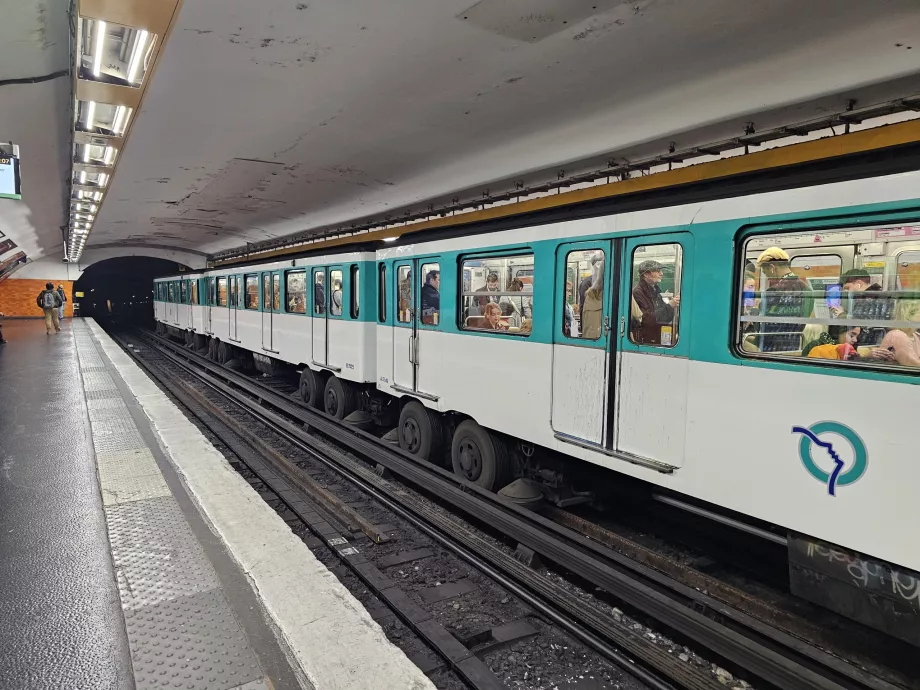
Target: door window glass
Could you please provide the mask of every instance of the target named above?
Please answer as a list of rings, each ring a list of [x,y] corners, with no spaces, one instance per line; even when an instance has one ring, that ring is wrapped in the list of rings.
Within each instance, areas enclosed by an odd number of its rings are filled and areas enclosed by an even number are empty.
[[[228,291],[227,288],[227,277],[221,277],[217,279],[217,302],[218,306],[227,306]]]
[[[199,304],[198,295],[198,282],[199,281],[195,280],[191,282],[191,304],[195,304],[195,305]]]
[[[397,316],[398,323],[410,323],[412,320],[413,308],[413,288],[412,283],[413,277],[410,265],[402,265],[397,268],[397,301],[398,305]]]
[[[529,336],[532,329],[533,314],[534,260],[532,254],[501,256],[464,259],[461,265],[461,320],[460,325],[461,329],[494,332],[499,331],[518,335]]]
[[[286,310],[290,313],[297,313],[302,314],[306,313],[306,275],[305,271],[291,271],[286,274]]]
[[[359,282],[359,265],[353,264],[350,269],[351,287],[351,297],[350,314],[353,319],[357,319],[359,315],[359,297],[360,293]]]
[[[421,266],[420,274],[424,282],[421,288],[420,297],[420,304],[421,322],[426,325],[438,325],[440,318],[440,268],[438,263],[428,263]]]
[[[331,285],[330,302],[330,314],[334,316],[341,316],[343,305],[343,273],[341,269],[334,269],[329,272]]]
[[[187,303],[187,286],[186,281],[180,281],[180,303],[185,304]]]
[[[682,250],[678,243],[653,245],[640,245],[634,250],[632,258],[629,321],[629,339],[636,344],[668,348],[675,346],[678,340],[678,332],[680,297],[680,282],[682,263]]]
[[[324,270],[318,270],[314,272],[314,297],[313,295],[314,306],[313,313],[317,315],[325,315],[325,297]]]
[[[822,363],[827,365],[903,368],[920,373],[920,250],[915,249],[920,228],[852,228],[828,231],[750,237],[744,245],[740,275],[737,340],[739,353],[745,356],[787,359],[801,363]]]
[[[169,302],[173,302],[175,301],[174,290],[174,285],[173,283],[169,283],[168,288],[168,298]]]
[[[385,264],[380,264],[378,271],[378,321],[381,323],[385,323],[387,318],[386,309],[386,276],[387,272]]]
[[[271,274],[262,274],[262,302],[264,310],[270,310],[272,302],[272,293]]]
[[[244,307],[247,309],[258,309],[258,295],[259,291],[258,282],[258,276],[254,275],[245,276],[244,292],[245,300]]]
[[[232,276],[230,279],[231,284],[230,305],[234,307],[239,306],[239,276]]]
[[[280,292],[280,274],[273,274],[272,309],[275,311],[280,311],[280,303],[281,299]]]
[[[593,340],[599,339],[602,335],[604,311],[604,294],[606,259],[604,251],[598,248],[569,251],[565,259],[565,283],[560,287],[562,304],[561,327],[562,332],[566,337]]]

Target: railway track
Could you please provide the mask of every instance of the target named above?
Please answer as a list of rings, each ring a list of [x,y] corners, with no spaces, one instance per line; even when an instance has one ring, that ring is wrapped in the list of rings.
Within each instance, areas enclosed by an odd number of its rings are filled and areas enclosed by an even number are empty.
[[[309,408],[281,392],[214,363],[165,338],[144,331],[137,336],[160,355],[341,476],[511,592],[543,616],[652,688],[697,688],[724,687],[711,675],[684,663],[618,623],[613,617],[591,606],[480,537],[396,487],[366,464],[335,450],[304,427],[331,438],[357,456],[389,472],[474,521],[483,524],[590,583],[701,650],[764,685],[793,690],[871,689],[888,690],[898,687],[827,652],[771,626],[547,518],[514,505],[432,464],[421,462],[367,434]],[[486,669],[469,660],[466,669],[459,662],[477,658],[467,650],[452,649],[450,640],[437,631],[419,635],[472,687],[494,687]],[[283,458],[268,459],[247,459],[250,469],[281,498],[305,489],[294,468],[284,466]],[[374,584],[375,573],[345,544],[326,542],[385,602],[385,579]],[[426,630],[399,601],[386,602],[416,633]],[[175,394],[177,383],[160,368],[141,357],[135,358]],[[334,506],[320,505],[316,516],[335,511]],[[305,521],[319,535],[315,522]],[[203,400],[191,400],[200,407]]]

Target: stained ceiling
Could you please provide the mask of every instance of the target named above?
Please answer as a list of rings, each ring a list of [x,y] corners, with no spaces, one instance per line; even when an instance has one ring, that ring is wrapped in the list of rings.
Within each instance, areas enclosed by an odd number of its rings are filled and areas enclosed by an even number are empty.
[[[748,120],[762,127],[796,122],[844,106],[851,98],[861,104],[920,92],[920,5],[913,0],[632,0],[482,0],[336,0],[184,0],[158,62],[86,246],[143,243],[211,252],[367,217],[597,156],[689,144],[740,134]],[[7,87],[0,87],[0,126],[8,103]]]

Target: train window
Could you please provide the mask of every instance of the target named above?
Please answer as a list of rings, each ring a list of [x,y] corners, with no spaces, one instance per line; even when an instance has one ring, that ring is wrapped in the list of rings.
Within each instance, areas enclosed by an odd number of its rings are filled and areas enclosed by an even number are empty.
[[[413,277],[410,265],[401,265],[397,267],[397,321],[400,323],[411,323],[413,316]]]
[[[190,304],[199,304],[198,295],[198,283],[197,279],[190,282]]]
[[[179,282],[180,290],[179,292],[180,296],[180,303],[186,304],[188,301],[187,281],[184,280]]]
[[[378,321],[381,323],[385,323],[387,318],[386,309],[386,265],[381,263],[378,268]]]
[[[350,306],[350,315],[352,319],[357,319],[359,315],[359,296],[360,292],[359,285],[359,265],[353,264],[350,268],[351,301]]]
[[[244,307],[247,309],[258,309],[259,305],[258,301],[259,297],[258,276],[254,275],[246,275],[244,278],[244,300],[245,298]]]
[[[271,310],[272,300],[272,287],[271,274],[262,274],[262,299],[263,309],[267,310]]]
[[[207,300],[207,304],[212,306],[216,304],[216,286],[214,278],[207,278],[208,291]]]
[[[674,347],[678,340],[678,334],[682,257],[682,250],[679,243],[655,245],[640,245],[633,251],[629,338],[636,344],[660,347]]]
[[[330,299],[330,315],[337,316],[341,316],[343,309],[343,273],[341,269],[334,269],[329,271],[331,288]]]
[[[319,269],[314,271],[314,314],[319,315],[325,314],[325,298],[324,275],[324,269]]]
[[[239,276],[230,276],[230,306],[234,307],[238,307],[240,303],[239,300]]]
[[[438,263],[429,263],[421,265],[420,274],[424,281],[420,293],[420,311],[422,324],[435,326],[439,324],[440,312],[440,268]]]
[[[305,271],[291,271],[286,274],[286,296],[287,300],[286,309],[288,313],[293,313],[306,314],[306,275]]]
[[[227,306],[228,291],[227,288],[227,277],[219,277],[217,280],[217,306]]]
[[[273,288],[272,289],[272,311],[280,311],[281,294],[280,285],[280,274],[273,274],[272,281]]]
[[[920,369],[920,245],[917,241],[920,228],[879,227],[845,229],[750,238],[744,243],[737,308],[738,320],[736,340],[740,354],[751,357],[768,357],[849,366]]]
[[[461,294],[460,327],[465,330],[490,331],[499,331],[529,337],[532,327],[533,314],[534,258],[532,254],[519,254],[510,256],[485,257],[464,259],[461,265]]]
[[[565,285],[560,287],[563,302],[562,315],[560,326],[564,335],[568,337],[589,340],[598,340],[602,333],[604,309],[604,267],[607,259],[604,251],[598,248],[569,251],[565,258]]]

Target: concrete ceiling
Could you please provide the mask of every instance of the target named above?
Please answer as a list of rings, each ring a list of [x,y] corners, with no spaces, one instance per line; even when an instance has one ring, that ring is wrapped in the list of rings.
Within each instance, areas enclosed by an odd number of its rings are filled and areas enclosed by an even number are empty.
[[[0,139],[20,145],[23,197],[21,201],[0,199],[0,231],[10,238],[32,258],[44,253],[61,255],[63,247],[61,227],[67,223],[67,184],[69,172],[71,97],[68,0],[15,0],[0,11]]]
[[[393,0],[261,0],[184,0],[128,139],[86,248],[121,243],[156,245],[210,252],[353,220],[600,155],[739,135],[746,120],[763,127],[796,122],[843,106],[850,97],[861,103],[920,93],[920,4],[913,0],[637,0]],[[0,86],[0,114],[11,92]],[[18,0],[38,7],[44,0]],[[37,125],[52,140],[60,137]]]

